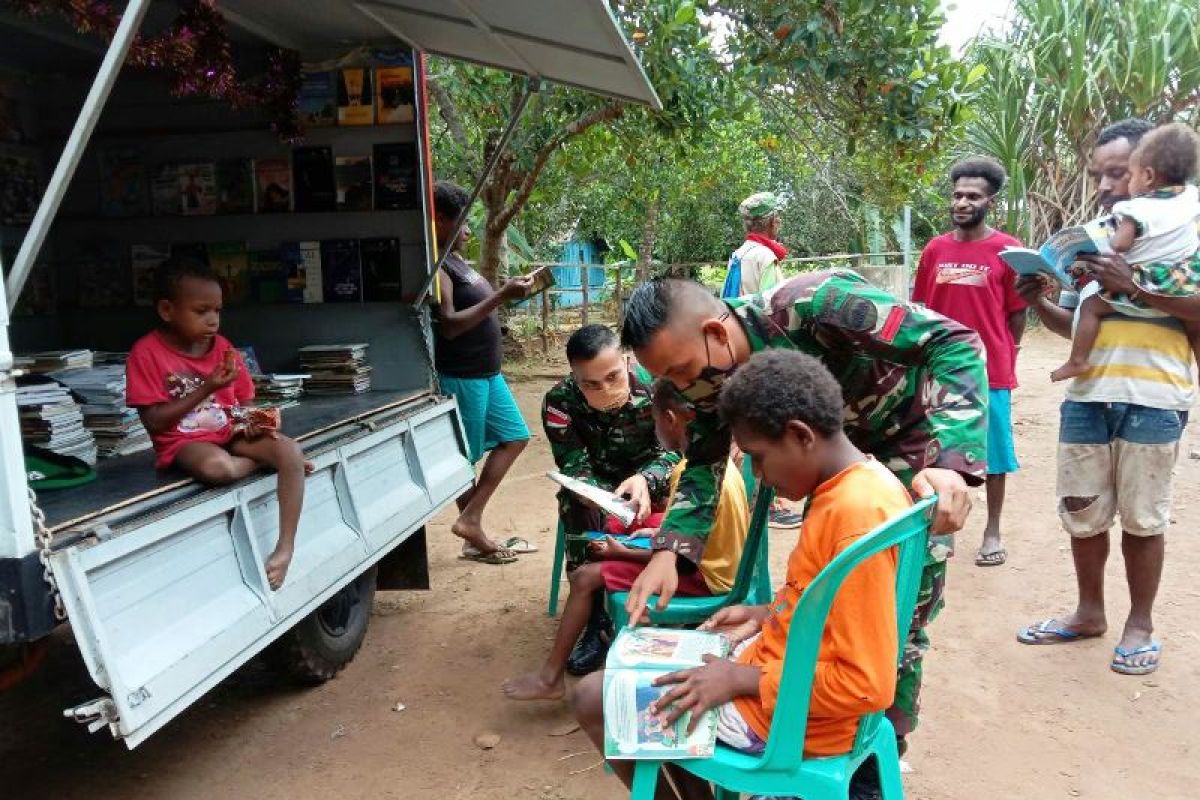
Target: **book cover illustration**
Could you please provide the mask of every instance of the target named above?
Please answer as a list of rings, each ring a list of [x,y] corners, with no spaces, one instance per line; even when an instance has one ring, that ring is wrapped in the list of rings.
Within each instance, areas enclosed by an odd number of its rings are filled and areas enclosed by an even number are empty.
[[[112,217],[135,217],[148,215],[150,206],[146,171],[140,150],[130,146],[118,146],[101,149],[98,155],[100,174],[100,210],[102,215]]]
[[[155,298],[155,273],[163,261],[170,257],[172,251],[168,245],[132,245],[131,252],[132,289],[134,305],[141,307],[153,307]]]
[[[150,186],[152,213],[157,216],[172,216],[181,214],[182,210],[179,177],[179,165],[171,163],[160,164],[154,171]]]
[[[321,241],[321,267],[323,282],[323,301],[329,303],[361,302],[362,298],[362,278],[359,243],[355,238]]]
[[[39,165],[33,156],[15,152],[0,151],[0,224],[9,225],[26,225],[31,222],[41,198],[42,194]]]
[[[609,491],[568,476],[556,471],[547,471],[546,476],[571,492],[619,520],[626,526],[632,525],[636,518],[636,513],[633,507],[625,500]]]
[[[1054,234],[1038,249],[1007,247],[998,254],[1022,277],[1042,273],[1054,278],[1064,287],[1070,288],[1075,283],[1067,271],[1081,255],[1094,254],[1112,254],[1110,243],[1112,229],[1107,218],[1062,229]]]
[[[336,210],[336,192],[334,174],[334,161],[332,148],[327,146],[313,146],[294,148],[292,160],[293,170],[294,210],[298,212],[322,212]]]
[[[259,159],[254,162],[256,194],[256,212],[261,213],[285,213],[291,210],[291,169],[288,159]]]
[[[301,241],[299,245],[300,256],[304,275],[304,286],[302,302],[308,304],[324,303],[324,286],[321,241]]]
[[[242,305],[250,298],[250,280],[248,255],[245,242],[218,242],[208,245],[208,256],[209,264],[220,280],[223,292],[223,301],[225,305]]]
[[[250,292],[251,299],[257,304],[277,304],[288,302],[288,280],[287,267],[281,256],[281,249],[257,250],[248,252]]]
[[[395,238],[368,238],[361,240],[361,256],[363,279],[363,299],[367,302],[393,302],[402,300],[400,242]]]
[[[303,303],[305,284],[305,272],[299,242],[282,242],[274,254],[278,261],[284,284],[284,302],[291,304],[298,304]]]
[[[133,294],[134,285],[120,246],[114,243],[100,242],[82,246],[69,255],[69,263],[77,275],[78,303],[79,308],[127,308],[134,299]],[[153,276],[148,290],[153,294]]]
[[[252,162],[248,159],[237,158],[216,161],[215,169],[217,193],[217,214],[251,214],[254,210],[254,179]]]
[[[298,96],[298,113],[301,123],[306,127],[327,127],[337,125],[337,77],[333,71],[312,71],[302,73],[300,90]]]
[[[337,120],[339,125],[348,126],[374,125],[374,94],[372,84],[372,71],[368,68],[342,68],[338,73],[337,92]]]
[[[607,656],[603,688],[605,757],[620,759],[654,758],[698,758],[711,756],[715,749],[717,712],[713,708],[702,714],[694,731],[689,736],[687,729],[692,714],[686,713],[672,725],[665,725],[651,707],[672,687],[654,685],[655,679],[670,672],[701,666],[705,655],[727,657],[730,651],[728,640],[718,634],[686,630],[641,627],[621,629]]]
[[[336,195],[336,206],[338,211],[370,211],[372,207],[372,179],[371,160],[369,156],[338,156],[335,161]]]
[[[379,143],[374,146],[374,206],[376,210],[399,210],[420,208],[417,155],[414,143]]]
[[[213,163],[195,163],[179,165],[179,189],[181,201],[181,210],[184,215],[211,215],[216,213],[217,199],[215,168]]]
[[[375,72],[377,107],[376,112],[378,124],[412,123],[415,118],[415,96],[412,66],[389,66],[377,68]]]

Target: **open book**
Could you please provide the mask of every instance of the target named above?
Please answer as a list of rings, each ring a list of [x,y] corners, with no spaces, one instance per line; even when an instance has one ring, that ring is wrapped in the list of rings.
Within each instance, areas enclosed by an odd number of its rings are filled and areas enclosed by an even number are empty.
[[[529,273],[529,276],[533,281],[527,298],[535,296],[555,285],[555,281],[554,276],[549,266],[542,266]]]
[[[571,492],[619,520],[626,526],[632,525],[636,518],[636,512],[624,499],[610,492],[577,479],[562,474],[556,471],[548,471],[546,476]]]
[[[607,656],[603,690],[603,711],[605,730],[605,757],[616,759],[659,759],[702,758],[711,756],[716,748],[716,709],[705,711],[691,736],[686,733],[691,713],[686,713],[673,725],[665,728],[649,709],[650,705],[672,687],[654,687],[653,680],[661,675],[702,665],[704,654],[726,657],[731,649],[728,640],[719,634],[688,630],[628,627],[621,630],[611,646]]]
[[[1070,288],[1074,283],[1066,271],[1082,254],[1109,254],[1113,252],[1109,243],[1113,231],[1106,219],[1099,219],[1083,225],[1065,228],[1055,233],[1038,249],[1007,247],[998,254],[1021,276],[1030,276],[1042,273],[1054,278],[1064,287]]]

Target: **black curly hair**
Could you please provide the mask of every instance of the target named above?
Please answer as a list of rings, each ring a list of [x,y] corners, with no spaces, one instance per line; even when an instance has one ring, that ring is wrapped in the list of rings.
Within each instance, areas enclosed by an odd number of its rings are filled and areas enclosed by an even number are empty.
[[[653,384],[651,390],[652,405],[654,409],[662,413],[680,409],[685,410],[690,409],[687,401],[679,392],[671,381],[665,378],[659,378]]]
[[[782,436],[789,422],[799,419],[822,436],[831,436],[842,429],[844,413],[841,387],[826,367],[816,358],[795,351],[774,349],[756,353],[729,378],[722,388],[719,399],[719,410],[722,421],[731,426],[740,423],[765,436],[776,439]]]
[[[955,183],[961,178],[980,178],[986,181],[989,187],[989,195],[995,195],[1002,189],[1007,177],[1006,172],[1002,165],[994,159],[985,157],[973,157],[961,160],[953,165],[950,172],[951,183]]]
[[[1153,124],[1145,119],[1137,118],[1127,118],[1108,125],[1100,131],[1097,139],[1096,146],[1101,147],[1119,139],[1126,139],[1131,146],[1136,146],[1144,136],[1154,128]]]
[[[434,207],[435,213],[452,220],[457,218],[467,204],[470,197],[469,193],[456,183],[444,180],[438,180],[434,186]]]
[[[1130,157],[1141,166],[1153,169],[1160,186],[1181,185],[1196,177],[1198,162],[1200,158],[1200,138],[1193,129],[1182,123],[1169,123],[1156,128],[1143,137]]]
[[[155,270],[155,301],[164,300],[175,301],[177,297],[180,284],[186,277],[221,284],[220,278],[208,264],[196,256],[181,254],[171,256],[162,262]]]
[[[609,348],[619,346],[618,336],[614,330],[607,325],[595,324],[588,324],[575,331],[569,338],[566,345],[566,356],[569,364],[574,364],[580,361],[590,361]]]

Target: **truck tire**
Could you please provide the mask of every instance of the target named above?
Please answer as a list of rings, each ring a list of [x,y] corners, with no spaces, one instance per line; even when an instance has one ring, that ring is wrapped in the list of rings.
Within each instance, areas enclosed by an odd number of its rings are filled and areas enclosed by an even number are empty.
[[[276,670],[293,680],[306,685],[318,685],[331,679],[354,658],[361,646],[367,630],[376,584],[376,568],[372,566],[281,637],[268,651],[268,660]]]

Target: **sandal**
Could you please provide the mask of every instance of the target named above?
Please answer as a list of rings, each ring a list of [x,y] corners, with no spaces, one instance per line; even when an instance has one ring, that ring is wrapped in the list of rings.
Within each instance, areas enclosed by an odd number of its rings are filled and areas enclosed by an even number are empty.
[[[515,536],[506,540],[500,544],[500,548],[516,554],[529,554],[538,552],[539,548],[531,543],[526,538]]]
[[[1082,634],[1071,630],[1055,619],[1050,618],[1025,628],[1018,632],[1017,639],[1020,643],[1031,645],[1046,645],[1070,643],[1092,638],[1098,638],[1101,634]]]
[[[493,565],[501,565],[516,562],[519,558],[515,552],[502,547],[489,552],[484,552],[469,544],[465,544],[458,559]]]
[[[1150,643],[1130,650],[1117,646],[1114,650],[1114,657],[1110,665],[1112,670],[1120,674],[1138,676],[1150,674],[1157,670],[1159,663],[1159,657],[1162,647],[1159,641],[1151,641]],[[1136,666],[1124,662],[1131,658],[1148,653],[1154,654],[1154,660],[1148,664]]]
[[[989,553],[984,553],[981,551],[977,551],[975,561],[975,565],[981,567],[989,567],[1002,565],[1006,562],[1007,552],[1005,548],[1000,549]]]

